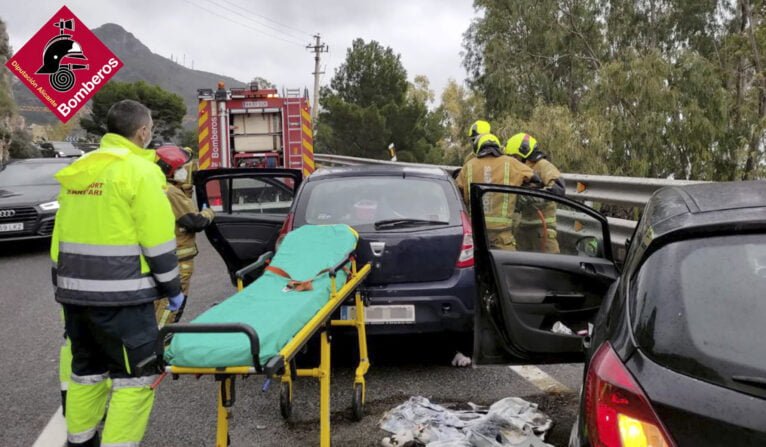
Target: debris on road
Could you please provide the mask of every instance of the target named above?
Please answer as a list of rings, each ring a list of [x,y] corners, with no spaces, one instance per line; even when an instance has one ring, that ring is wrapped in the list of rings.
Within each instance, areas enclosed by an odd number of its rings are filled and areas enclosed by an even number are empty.
[[[468,403],[465,409],[452,409],[430,402],[427,398],[420,396],[413,396],[408,401],[385,413],[379,423],[381,429],[393,434],[383,439],[382,445],[386,447],[398,446],[459,447],[551,447],[543,441],[546,433],[553,425],[553,421],[538,409],[537,405],[516,397],[509,397],[496,402],[488,407]]]

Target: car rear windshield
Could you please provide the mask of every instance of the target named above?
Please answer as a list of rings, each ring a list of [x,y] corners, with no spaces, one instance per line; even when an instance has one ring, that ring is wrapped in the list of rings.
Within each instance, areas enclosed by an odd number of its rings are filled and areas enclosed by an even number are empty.
[[[766,254],[766,235],[758,234],[721,236],[675,242],[660,249],[646,260],[631,286],[631,304],[635,335],[640,347],[654,360],[679,372],[734,389],[763,396],[766,391],[755,383],[762,379],[766,382]]]
[[[58,183],[53,175],[66,165],[59,163],[11,163],[0,171],[0,187],[41,185],[54,185]]]
[[[361,231],[373,231],[376,223],[399,220],[412,220],[423,221],[422,226],[416,222],[410,222],[405,226],[409,229],[441,224],[458,225],[460,222],[457,198],[450,183],[444,180],[395,176],[367,176],[328,179],[308,183],[301,195],[295,218],[296,225],[311,224],[330,224],[343,223],[353,226]],[[401,227],[393,224],[392,231]]]

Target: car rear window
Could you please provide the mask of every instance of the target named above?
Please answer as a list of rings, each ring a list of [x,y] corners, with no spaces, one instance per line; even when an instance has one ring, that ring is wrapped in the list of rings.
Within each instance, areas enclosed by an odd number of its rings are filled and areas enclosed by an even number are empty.
[[[301,193],[295,219],[296,225],[309,224],[332,224],[345,223],[363,231],[372,231],[375,222],[397,219],[415,219],[427,221],[444,222],[454,225],[460,224],[456,198],[449,182],[436,179],[414,178],[404,178],[400,176],[366,176],[329,179],[308,183]]]
[[[651,358],[679,372],[753,394],[763,395],[764,390],[735,379],[745,377],[766,378],[766,288],[766,235],[732,235],[680,241],[667,245],[651,255],[641,267],[631,286],[632,313],[636,338],[640,346]]]
[[[61,163],[11,163],[2,170],[0,170],[0,187],[40,185],[54,185],[58,183],[54,177],[55,173],[67,166]]]

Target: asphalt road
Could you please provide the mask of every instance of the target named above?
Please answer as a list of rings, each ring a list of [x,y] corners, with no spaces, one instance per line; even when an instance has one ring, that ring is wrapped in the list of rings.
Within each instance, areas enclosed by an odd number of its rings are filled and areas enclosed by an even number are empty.
[[[455,368],[448,365],[454,347],[443,344],[444,337],[414,337],[370,340],[372,367],[367,377],[367,416],[360,422],[351,422],[350,406],[352,393],[354,348],[349,340],[337,340],[333,347],[332,406],[333,444],[343,446],[375,446],[386,434],[376,426],[383,413],[415,395],[421,395],[441,404],[465,403],[488,404],[508,396],[518,396],[537,403],[556,422],[546,441],[556,445],[565,445],[574,416],[583,367],[579,364],[539,366],[542,370],[566,387],[565,391],[545,392],[507,367]],[[33,444],[59,406],[58,355],[62,332],[59,309],[52,296],[47,241],[0,245],[0,386],[0,444],[4,446],[28,446]],[[232,446],[250,446],[317,445],[319,437],[318,414],[318,385],[314,379],[298,379],[295,388],[294,414],[291,422],[284,421],[279,414],[277,385],[262,393],[263,378],[252,377],[237,382],[237,394],[230,429]],[[143,446],[193,446],[214,445],[217,385],[208,377],[197,380],[187,376],[175,381],[168,379],[159,387],[151,420]],[[233,293],[222,261],[202,235],[187,315],[191,317]]]

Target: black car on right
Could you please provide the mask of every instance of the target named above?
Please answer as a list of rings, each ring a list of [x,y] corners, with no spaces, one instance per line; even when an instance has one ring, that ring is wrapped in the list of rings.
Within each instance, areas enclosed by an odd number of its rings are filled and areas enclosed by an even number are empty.
[[[475,360],[477,364],[530,363],[585,360],[585,368],[579,414],[571,435],[570,446],[766,446],[766,284],[766,182],[706,183],[661,189],[651,197],[638,224],[621,270],[613,262],[607,220],[590,208],[543,192],[491,185],[473,185],[471,193],[476,268],[479,291],[475,317]],[[534,206],[555,202],[560,253],[505,251],[487,246],[482,200],[489,194],[509,195]],[[552,330],[558,321],[582,336]]]

